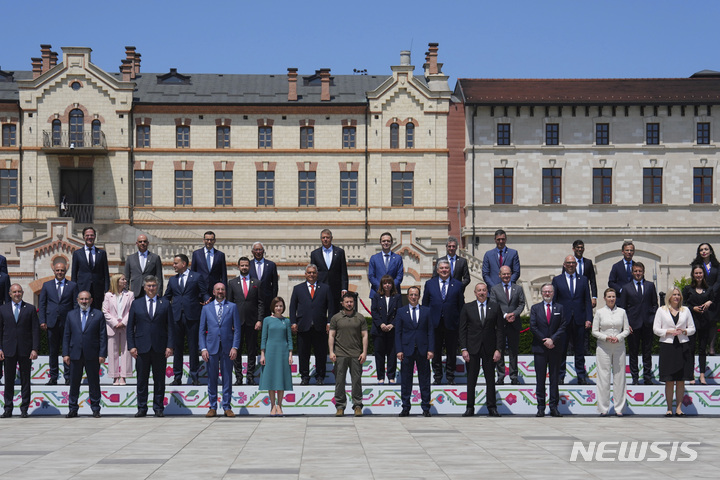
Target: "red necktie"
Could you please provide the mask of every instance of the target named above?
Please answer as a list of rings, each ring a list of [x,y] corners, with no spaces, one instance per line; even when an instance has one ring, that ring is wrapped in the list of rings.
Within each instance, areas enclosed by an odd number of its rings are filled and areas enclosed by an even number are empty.
[[[247,299],[248,293],[248,289],[247,282],[245,277],[242,278],[243,284],[243,292],[246,299]]]
[[[507,300],[509,303],[511,298],[509,287],[510,286],[506,284],[505,287],[505,289]]]
[[[550,325],[551,319],[551,313],[550,304],[546,304],[546,314],[548,325]]]
[[[311,285],[310,286],[311,290],[310,295],[311,293],[311,298],[314,298],[315,289],[315,285],[313,284]]]

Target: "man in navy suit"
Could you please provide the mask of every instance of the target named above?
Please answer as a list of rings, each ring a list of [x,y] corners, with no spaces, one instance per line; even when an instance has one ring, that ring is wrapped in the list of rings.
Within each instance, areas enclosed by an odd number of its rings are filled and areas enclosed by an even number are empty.
[[[552,283],[554,290],[554,297],[553,302],[563,306],[566,323],[566,340],[559,347],[563,353],[563,360],[567,356],[568,344],[572,340],[574,351],[574,363],[578,384],[585,385],[589,383],[585,366],[585,357],[586,331],[592,327],[592,307],[589,284],[587,278],[576,273],[577,264],[574,256],[570,255],[565,258],[563,265],[564,273],[553,278]],[[565,364],[564,360],[559,373],[559,383],[563,385],[565,376]]]
[[[633,258],[635,249],[632,241],[624,241],[621,248],[623,259],[616,263],[612,266],[608,281],[608,286],[616,291],[618,296],[620,296],[623,286],[631,282],[633,278],[632,275]]]
[[[63,258],[58,258],[53,265],[54,279],[43,283],[39,297],[39,309],[40,329],[47,331],[49,354],[49,366],[50,378],[46,385],[57,385],[59,373],[58,356],[62,353],[61,350],[65,328],[66,315],[74,308],[79,291],[76,283],[65,279],[67,264]],[[64,378],[66,386],[70,384],[70,365],[64,364]]]
[[[471,280],[468,264],[466,259],[457,255],[458,241],[455,237],[449,236],[446,245],[446,255],[437,259],[440,260],[446,259],[450,262],[451,272],[451,277],[462,282],[463,292]],[[434,277],[437,277],[437,272],[435,272]]]
[[[289,311],[292,332],[297,334],[299,365],[301,380],[301,385],[308,385],[310,376],[309,363],[311,347],[315,354],[316,368],[316,382],[319,386],[324,384],[328,351],[329,311],[332,300],[330,288],[326,285],[317,281],[319,268],[315,265],[311,264],[306,267],[305,272],[306,281],[295,286],[292,292]]]
[[[640,262],[634,262],[632,267],[633,281],[625,284],[619,297],[618,306],[625,309],[632,334],[628,336],[628,359],[633,385],[639,385],[638,355],[640,351],[640,345],[642,342],[643,376],[644,385],[653,385],[652,364],[652,349],[655,336],[653,332],[653,323],[658,304],[658,299],[655,284],[644,279],[645,266]]]
[[[394,280],[395,286],[398,292],[404,276],[404,269],[402,257],[391,250],[393,238],[389,232],[385,232],[380,236],[381,252],[375,254],[370,257],[368,269],[368,279],[370,283],[370,298],[372,299],[376,296],[380,286],[380,279],[385,275],[390,275]]]
[[[210,297],[213,293],[213,287],[216,283],[221,282],[227,286],[227,271],[225,255],[224,253],[214,248],[216,237],[213,231],[206,231],[203,239],[205,247],[194,251],[192,255],[191,272],[197,272],[204,276],[206,281],[206,294]]]
[[[264,317],[264,304],[261,293],[260,282],[250,276],[250,260],[246,257],[240,257],[238,264],[240,275],[228,282],[227,291],[227,300],[235,304],[239,313],[241,329],[241,337],[239,349],[240,351],[244,342],[247,352],[247,385],[255,385],[254,375],[258,351],[258,331],[261,331]],[[242,358],[239,353],[234,361],[234,369],[236,380],[235,385],[242,385]]]
[[[189,358],[190,380],[193,385],[198,385],[199,355],[198,345],[199,325],[202,305],[207,303],[211,297],[207,294],[206,277],[199,273],[189,271],[187,267],[188,257],[183,254],[177,254],[173,260],[173,267],[177,274],[169,279],[164,297],[172,303],[173,332],[175,343],[173,347],[175,352],[173,360],[173,367],[174,379],[170,385],[181,385],[183,372],[183,354],[186,337],[189,351]]]
[[[9,293],[11,285],[11,281],[9,275],[6,273],[7,267],[4,272],[0,270],[0,305],[10,302],[10,297]],[[3,376],[3,362],[4,361],[0,360],[0,380]]]
[[[4,402],[4,412],[0,418],[7,418],[12,416],[16,371],[19,365],[21,385],[21,395],[22,399],[20,409],[22,418],[28,417],[28,410],[30,402],[31,372],[32,361],[36,359],[40,344],[39,323],[35,307],[23,301],[23,288],[18,284],[13,284],[10,289],[11,302],[0,306],[0,361],[4,360],[5,377]]]
[[[474,411],[476,388],[481,362],[487,387],[486,402],[489,416],[496,417],[501,417],[497,410],[494,368],[495,364],[501,357],[500,349],[504,339],[502,311],[497,303],[488,300],[488,292],[487,285],[481,282],[477,284],[474,291],[477,300],[465,304],[461,312],[459,326],[459,345],[461,349],[463,358],[467,366],[467,406],[463,416],[474,416]]]
[[[438,385],[442,384],[442,351],[444,345],[446,354],[446,373],[447,383],[451,385],[456,384],[454,379],[456,370],[458,339],[458,328],[460,313],[465,303],[462,284],[460,281],[450,278],[450,264],[448,260],[440,259],[437,264],[438,277],[434,277],[426,282],[423,298],[422,305],[430,308],[430,313],[434,328],[434,337],[435,343],[433,349],[435,356],[432,362],[434,377],[434,383]]]
[[[68,402],[69,412],[65,418],[73,418],[78,416],[78,398],[84,369],[87,376],[89,392],[89,398],[94,418],[100,418],[100,407],[101,393],[99,371],[107,356],[107,337],[105,319],[102,312],[91,307],[92,298],[89,292],[81,291],[77,298],[78,308],[68,312],[63,343],[63,362],[71,368],[71,383]]]
[[[206,417],[215,417],[217,413],[218,366],[219,365],[223,383],[222,394],[222,405],[225,417],[235,417],[231,404],[232,396],[232,376],[233,362],[238,355],[238,350],[240,346],[241,332],[240,318],[237,306],[231,302],[226,301],[226,286],[219,282],[214,286],[213,295],[215,300],[203,307],[200,320],[200,337],[199,341],[203,360],[207,363],[209,408]]]
[[[598,290],[597,286],[596,275],[592,260],[584,257],[585,246],[583,241],[579,239],[574,241],[572,246],[577,264],[577,268],[576,271],[578,275],[585,276],[588,280],[591,289],[592,303],[592,307],[596,308]]]
[[[8,270],[6,257],[2,255],[0,255],[0,273],[4,273],[9,276],[9,272]]]
[[[263,318],[271,315],[270,306],[274,298],[278,296],[278,288],[279,277],[276,264],[273,262],[264,258],[265,249],[261,242],[255,242],[252,247],[253,259],[250,270],[250,277],[260,281],[260,285],[261,297],[263,305]]]
[[[331,301],[329,317],[331,317],[340,310],[340,306],[341,296],[348,291],[348,278],[346,258],[345,253],[343,249],[332,245],[333,234],[328,228],[321,231],[321,240],[322,246],[311,252],[310,263],[317,266],[318,277],[317,281],[322,284],[329,286],[331,293]]]
[[[499,229],[495,232],[494,239],[497,247],[487,251],[484,256],[482,266],[482,276],[489,289],[500,282],[499,271],[501,266],[506,265],[510,267],[512,272],[511,282],[515,284],[518,280],[520,275],[520,265],[519,256],[517,251],[506,246],[507,236],[505,230]]]
[[[561,345],[563,341],[566,324],[563,313],[563,306],[553,302],[554,290],[552,284],[546,283],[541,288],[542,302],[536,304],[531,307],[530,322],[530,330],[532,334],[532,345],[531,349],[534,355],[534,361],[536,377],[536,396],[538,404],[536,417],[545,417],[546,395],[545,383],[549,368],[549,379],[550,385],[549,404],[551,417],[562,417],[558,410],[559,396],[559,388],[558,384],[559,372],[563,356]]]
[[[397,357],[401,364],[401,391],[402,409],[399,416],[404,417],[408,416],[410,411],[414,368],[417,367],[418,375],[418,380],[421,396],[421,408],[425,417],[430,417],[430,360],[434,358],[433,347],[435,343],[434,334],[434,328],[429,308],[419,305],[420,293],[420,288],[416,286],[410,286],[407,291],[408,305],[398,309],[395,328]]]
[[[73,252],[71,272],[71,280],[77,283],[79,291],[89,291],[93,299],[93,307],[101,311],[104,295],[110,288],[109,269],[107,256],[105,251],[95,246],[96,232],[93,227],[86,227],[83,231],[83,236],[85,243],[84,247]]]
[[[147,276],[144,280],[144,288],[146,295],[134,301],[129,312],[127,340],[127,346],[132,356],[136,359],[137,381],[137,403],[138,411],[134,417],[145,417],[148,409],[147,403],[149,390],[148,385],[150,371],[152,370],[154,387],[153,408],[156,417],[164,417],[165,375],[167,364],[167,358],[173,354],[173,311],[168,300],[158,296],[158,280],[153,276]]]
[[[496,364],[497,374],[497,384],[504,385],[505,373],[505,365],[502,353],[506,343],[509,351],[509,373],[511,384],[515,385],[519,384],[518,375],[518,359],[520,336],[522,325],[521,315],[525,308],[526,301],[523,288],[511,282],[511,268],[504,264],[500,269],[500,283],[491,288],[489,299],[493,302],[498,304],[502,312],[502,322],[505,339],[497,346],[502,355]]]

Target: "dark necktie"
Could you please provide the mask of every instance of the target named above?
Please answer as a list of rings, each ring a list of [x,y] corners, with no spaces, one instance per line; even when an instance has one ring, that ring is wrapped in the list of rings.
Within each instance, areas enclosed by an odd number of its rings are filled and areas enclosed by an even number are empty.
[[[62,287],[63,285],[61,281],[60,280],[57,284],[57,291],[58,299],[60,300],[62,296]]]
[[[486,304],[482,303],[480,305],[480,319],[482,324],[484,324],[485,318],[485,305]]]
[[[626,268],[627,282],[630,282],[632,279],[632,271],[631,262],[627,262],[626,264]]]
[[[446,283],[445,279],[442,283],[442,287],[441,292],[442,300],[445,300],[447,291]]]
[[[185,286],[185,275],[183,274],[180,275],[179,287],[181,292],[184,292]]]
[[[502,266],[503,264],[503,254],[502,250],[499,250],[499,266]]]
[[[91,247],[88,252],[88,261],[89,269],[91,270],[95,269],[94,268],[93,250]]]
[[[223,306],[223,303],[219,303],[218,314],[218,325],[222,325]]]
[[[417,317],[417,307],[413,307],[411,308],[412,312],[412,317],[414,325],[417,326],[418,322]]]
[[[575,290],[575,277],[574,275],[570,275],[570,290],[571,296],[574,296]]]
[[[510,288],[508,284],[505,284],[505,291],[508,303],[510,302],[511,296],[510,292]]]
[[[636,282],[636,286],[637,294],[640,296],[642,296],[641,282]]]
[[[152,299],[150,299],[149,310],[148,308],[149,317],[152,319],[154,316],[154,298]]]

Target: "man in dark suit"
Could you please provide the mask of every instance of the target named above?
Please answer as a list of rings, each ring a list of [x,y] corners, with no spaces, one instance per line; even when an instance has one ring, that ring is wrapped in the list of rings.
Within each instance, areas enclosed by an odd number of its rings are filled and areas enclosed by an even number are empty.
[[[551,284],[546,283],[541,288],[541,294],[543,301],[532,306],[530,317],[530,330],[532,334],[532,345],[531,349],[534,355],[534,360],[536,379],[537,417],[545,417],[546,395],[545,383],[549,368],[549,379],[550,385],[549,404],[551,417],[562,417],[558,410],[559,396],[558,378],[563,356],[561,345],[563,341],[566,324],[563,313],[563,306],[553,302],[554,289]]]
[[[324,384],[328,351],[329,311],[332,298],[330,290],[328,286],[317,281],[319,268],[315,265],[311,264],[306,267],[305,272],[306,281],[295,286],[292,292],[289,310],[292,332],[297,334],[299,365],[301,380],[301,385],[308,385],[310,376],[309,363],[311,347],[315,354],[316,368],[316,382],[319,386]]]
[[[100,418],[100,407],[101,393],[99,371],[107,356],[107,337],[105,319],[102,312],[91,307],[92,299],[89,292],[81,291],[77,298],[78,308],[68,312],[63,343],[63,360],[65,364],[71,367],[71,383],[68,402],[69,412],[65,417],[73,418],[78,416],[78,398],[84,369],[87,376],[90,403],[94,418]]]
[[[395,341],[398,359],[401,363],[401,391],[402,409],[399,416],[404,417],[408,416],[411,408],[411,396],[413,381],[413,373],[416,366],[418,373],[418,380],[421,396],[421,408],[425,417],[430,417],[430,362],[434,356],[433,347],[435,343],[434,334],[434,328],[429,308],[419,305],[420,293],[420,288],[416,286],[408,287],[407,296],[409,305],[399,308],[396,316]]]
[[[74,307],[79,291],[76,283],[65,279],[67,268],[66,261],[62,258],[58,258],[53,266],[54,279],[44,283],[41,289],[39,297],[39,309],[40,329],[47,331],[49,354],[49,366],[50,378],[46,385],[57,385],[59,373],[58,356],[62,353],[61,349],[64,335],[66,316]],[[68,364],[64,364],[64,378],[66,386],[70,384],[70,368]]]
[[[153,276],[147,276],[144,280],[144,288],[146,295],[134,301],[130,309],[128,321],[127,346],[132,356],[136,359],[137,381],[137,403],[138,411],[134,417],[145,417],[148,409],[147,403],[149,390],[148,384],[150,372],[152,369],[154,387],[153,408],[156,417],[164,417],[165,375],[167,364],[167,358],[173,354],[173,311],[168,300],[158,296],[158,280]]]
[[[135,254],[128,256],[126,259],[124,274],[128,282],[130,291],[138,298],[144,295],[142,286],[144,278],[150,274],[158,278],[158,291],[163,292],[163,272],[162,261],[158,255],[148,251],[149,243],[147,236],[142,234],[137,237],[136,243],[138,250]]]
[[[565,359],[568,348],[568,343],[572,340],[574,351],[574,365],[576,372],[578,384],[585,385],[589,383],[585,366],[585,355],[586,333],[592,326],[592,306],[588,281],[586,277],[577,275],[576,270],[577,264],[574,255],[570,255],[565,258],[563,266],[565,273],[554,277],[552,283],[554,290],[554,296],[553,303],[557,303],[563,306],[566,325],[566,340],[559,347],[563,354],[563,363],[560,368],[558,383],[564,384],[565,372]]]
[[[488,294],[487,285],[481,282],[477,284],[474,290],[476,301],[466,303],[461,312],[459,326],[458,342],[465,362],[467,366],[467,406],[463,416],[474,416],[476,388],[481,362],[487,387],[486,402],[489,416],[496,417],[502,416],[497,411],[494,369],[495,364],[501,357],[500,347],[504,341],[502,311],[497,303],[488,300]]]
[[[658,307],[658,297],[654,283],[644,279],[644,264],[635,261],[632,267],[633,281],[626,284],[622,290],[618,306],[625,309],[632,334],[628,336],[628,359],[633,385],[639,385],[638,355],[640,351],[640,344],[642,344],[643,378],[644,384],[653,385],[652,364],[652,349],[655,336],[653,332],[653,324],[656,311]]]
[[[83,236],[85,243],[84,247],[73,252],[71,271],[71,280],[77,283],[79,291],[89,291],[93,299],[92,307],[101,310],[104,295],[110,288],[109,271],[107,255],[105,251],[95,246],[96,232],[93,227],[86,227],[83,231]]]
[[[504,264],[500,269],[500,276],[501,282],[493,287],[490,292],[490,301],[498,304],[502,312],[502,323],[505,339],[497,346],[501,353],[500,359],[496,362],[497,374],[497,384],[504,385],[505,373],[505,366],[502,352],[506,344],[509,352],[509,376],[513,385],[518,385],[518,358],[520,334],[522,327],[521,315],[525,308],[526,302],[523,288],[511,282],[511,268]]]
[[[241,333],[239,351],[242,352],[242,343],[246,345],[247,355],[247,385],[255,385],[254,375],[258,351],[258,333],[262,328],[262,322],[264,318],[264,305],[262,298],[260,286],[261,282],[250,277],[250,260],[246,257],[240,257],[238,264],[240,275],[228,282],[227,293],[227,300],[236,304],[240,319]],[[242,357],[239,353],[234,360],[234,368],[236,380],[235,385],[242,385],[243,378],[242,371]]]
[[[0,305],[10,302],[10,297],[9,293],[11,285],[11,281],[9,275],[5,272],[0,271]],[[0,380],[3,376],[3,365],[4,361],[0,360]],[[0,384],[2,384],[1,380]]]
[[[462,282],[462,286],[463,292],[471,280],[468,264],[466,259],[457,255],[458,243],[457,238],[450,236],[446,243],[446,255],[437,259],[439,260],[447,259],[450,263],[451,277]],[[437,277],[437,270],[433,276]]]
[[[446,260],[439,260],[437,264],[438,277],[434,277],[426,282],[423,296],[422,305],[430,308],[430,314],[433,322],[435,343],[433,349],[435,355],[432,361],[432,366],[435,385],[441,385],[443,373],[442,356],[443,346],[445,347],[446,357],[446,375],[447,383],[451,385],[456,384],[454,379],[456,370],[458,339],[458,324],[461,310],[465,303],[462,285],[460,281],[450,278],[450,263]]]
[[[380,237],[381,251],[371,256],[369,261],[368,272],[368,279],[370,283],[370,298],[372,299],[376,296],[380,286],[380,279],[385,275],[390,275],[394,280],[395,286],[398,292],[404,276],[404,269],[402,257],[392,251],[393,236],[388,232],[384,232]]]
[[[495,232],[494,239],[497,247],[487,251],[484,255],[482,267],[482,275],[483,279],[490,289],[500,282],[499,273],[500,266],[506,265],[510,267],[512,272],[511,282],[515,284],[518,280],[520,275],[520,265],[519,256],[517,251],[506,246],[507,236],[505,230],[499,229]]]
[[[632,280],[632,266],[634,265],[633,258],[635,249],[632,241],[624,241],[621,248],[623,259],[616,263],[612,266],[608,281],[608,286],[616,290],[618,297],[620,296],[623,286],[631,282]]]
[[[238,356],[241,338],[240,318],[237,306],[231,302],[226,301],[225,295],[226,289],[225,285],[219,282],[215,285],[213,293],[215,300],[203,307],[200,322],[200,337],[199,341],[203,359],[207,364],[209,409],[205,417],[216,417],[217,411],[218,365],[220,369],[223,384],[222,391],[222,405],[225,417],[235,417],[231,404],[232,394],[232,374],[233,362]]]
[[[224,253],[214,248],[216,240],[215,234],[211,231],[206,231],[203,239],[205,247],[194,251],[192,255],[191,271],[199,273],[205,277],[207,290],[205,292],[210,298],[213,293],[213,287],[216,283],[221,282],[227,286],[227,271],[225,255]]]
[[[250,271],[250,277],[260,281],[260,288],[264,311],[263,312],[263,318],[271,315],[270,306],[273,299],[278,296],[278,287],[279,277],[276,264],[264,257],[265,250],[262,242],[255,242],[252,247],[253,259]]]
[[[193,385],[198,385],[199,355],[198,345],[199,325],[202,306],[208,302],[210,298],[207,292],[206,277],[199,273],[189,271],[187,267],[188,256],[179,253],[173,260],[173,267],[177,275],[170,278],[165,292],[164,297],[172,303],[173,334],[175,342],[173,346],[175,353],[173,360],[173,367],[174,379],[170,385],[181,385],[183,373],[183,355],[186,337],[189,351],[189,360],[190,380]]]
[[[322,246],[311,252],[310,263],[317,266],[318,276],[318,282],[329,286],[331,293],[331,302],[329,316],[331,317],[340,310],[340,306],[341,296],[348,291],[348,277],[346,259],[344,250],[336,246],[332,245],[333,234],[328,228],[321,231],[321,240]]]
[[[9,272],[8,270],[6,257],[2,255],[0,255],[0,273],[4,273],[9,276]]]
[[[32,361],[36,359],[40,344],[39,323],[35,307],[22,301],[24,291],[19,284],[13,284],[10,289],[11,302],[0,306],[0,360],[4,360],[5,377],[4,402],[4,412],[0,418],[7,418],[12,416],[16,371],[19,365],[21,385],[21,395],[22,399],[20,409],[22,418],[28,417],[28,409],[30,404],[31,374]]]
[[[596,274],[592,260],[584,257],[585,246],[583,240],[575,240],[572,245],[577,265],[576,272],[580,275],[586,277],[590,286],[592,301],[592,307],[595,308],[597,303],[598,288],[597,287]]]

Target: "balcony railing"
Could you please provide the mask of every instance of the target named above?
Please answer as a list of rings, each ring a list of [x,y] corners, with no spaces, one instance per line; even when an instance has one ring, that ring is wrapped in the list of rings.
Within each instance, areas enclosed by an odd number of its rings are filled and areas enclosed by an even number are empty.
[[[103,131],[87,131],[80,133],[72,133],[65,131],[43,131],[43,149],[48,150],[68,150],[80,152],[87,151],[106,151],[107,147],[105,135]]]
[[[76,224],[88,224],[93,222],[94,218],[94,205],[90,204],[75,204],[61,203],[59,210],[59,215],[62,217],[70,217],[74,218]]]

